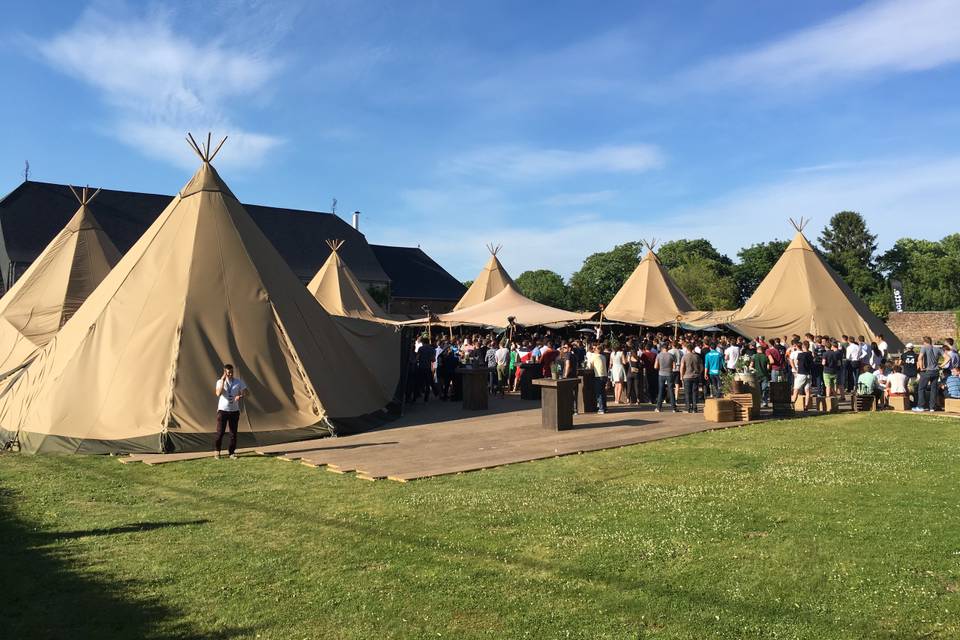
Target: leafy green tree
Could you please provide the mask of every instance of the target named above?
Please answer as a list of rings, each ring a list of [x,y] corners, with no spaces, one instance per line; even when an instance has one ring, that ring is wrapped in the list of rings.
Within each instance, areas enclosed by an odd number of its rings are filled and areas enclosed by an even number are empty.
[[[733,270],[741,303],[748,299],[780,258],[788,245],[788,241],[775,240],[768,242],[757,243],[741,249],[738,253],[739,262],[735,265]]]
[[[701,239],[688,240],[684,239],[667,242],[656,249],[656,254],[665,268],[670,269],[681,266],[693,258],[700,258],[715,263],[715,271],[725,276],[731,275],[733,270],[733,262],[729,257],[720,253],[709,240]]]
[[[537,302],[559,308],[567,308],[569,297],[568,287],[558,273],[545,269],[522,272],[515,280],[522,293],[529,298]]]
[[[466,280],[462,282],[463,286],[467,289],[469,289],[472,284],[473,284],[474,280]]]
[[[883,280],[876,266],[876,236],[870,232],[862,215],[851,211],[843,211],[832,216],[828,224],[823,230],[819,238],[819,242],[822,254],[827,261],[859,296],[865,299],[885,289]]]
[[[736,281],[733,276],[724,274],[716,261],[701,255],[690,255],[681,264],[670,269],[670,275],[695,307],[700,310],[731,310],[739,307],[739,292]]]
[[[598,310],[599,305],[608,303],[637,266],[640,258],[641,246],[640,242],[630,242],[614,247],[611,251],[596,253],[587,257],[580,269],[571,276],[569,285],[570,291],[570,308],[591,311]]]
[[[369,285],[367,291],[376,303],[385,309],[387,306],[389,299],[389,291],[387,287],[383,286]]]
[[[878,264],[881,272],[889,278],[900,280],[903,284],[905,310],[951,310],[960,309],[960,234],[951,234],[938,242],[918,239],[904,238],[897,241],[892,248],[879,257]],[[882,293],[888,304],[891,304],[891,293],[885,289]]]

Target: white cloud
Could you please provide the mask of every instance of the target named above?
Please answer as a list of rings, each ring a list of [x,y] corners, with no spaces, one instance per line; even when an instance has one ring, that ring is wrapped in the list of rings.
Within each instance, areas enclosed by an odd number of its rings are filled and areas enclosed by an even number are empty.
[[[92,7],[69,29],[47,40],[35,42],[36,50],[48,64],[100,91],[104,100],[112,107],[115,119],[108,130],[122,141],[153,156],[185,166],[191,166],[196,163],[182,139],[186,131],[198,132],[212,130],[217,136],[230,135],[230,148],[219,157],[224,165],[256,165],[269,150],[282,143],[279,137],[246,131],[235,125],[227,114],[230,103],[262,92],[279,71],[279,65],[264,54],[230,46],[220,37],[192,40],[174,26],[174,19],[167,13],[155,12],[142,16],[129,16],[123,11],[108,13]]]
[[[727,85],[743,86],[756,84],[776,88],[806,85],[871,74],[921,71],[960,61],[960,4],[955,0],[883,0],[868,3],[820,24],[794,33],[780,40],[747,52],[710,61],[689,73],[684,80],[691,85],[708,88]]]
[[[500,179],[554,179],[582,173],[641,173],[663,166],[663,156],[656,146],[645,144],[629,145],[612,145],[577,151],[558,149],[536,149],[519,146],[501,146],[481,148],[458,156],[447,162],[443,168],[454,173],[470,175],[482,174]]]

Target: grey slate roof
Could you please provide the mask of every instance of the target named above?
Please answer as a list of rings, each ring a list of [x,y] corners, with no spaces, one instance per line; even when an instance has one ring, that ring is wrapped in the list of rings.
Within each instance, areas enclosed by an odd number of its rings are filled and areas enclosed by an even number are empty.
[[[244,204],[246,209],[302,281],[308,282],[328,257],[330,251],[325,239],[345,239],[340,255],[360,281],[386,283],[391,282],[363,235],[335,214]],[[0,202],[0,226],[9,259],[14,262],[31,263],[74,214],[78,205],[68,185],[29,181],[22,183]],[[126,252],[171,201],[172,196],[103,189],[91,205],[94,214],[107,234],[121,252]]]
[[[462,297],[466,290],[462,283],[451,275],[419,248],[378,245],[370,245],[376,257],[391,280],[391,296],[399,298],[412,298],[456,301]]]

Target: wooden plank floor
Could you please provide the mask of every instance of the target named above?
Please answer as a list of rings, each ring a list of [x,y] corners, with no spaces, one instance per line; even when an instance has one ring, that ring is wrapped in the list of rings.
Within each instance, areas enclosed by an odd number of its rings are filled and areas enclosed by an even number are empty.
[[[237,453],[271,455],[340,473],[354,472],[360,478],[404,481],[489,468],[514,463],[630,445],[709,430],[737,426],[743,423],[709,423],[699,414],[665,412],[657,415],[649,406],[620,406],[611,404],[607,413],[575,416],[575,429],[561,432],[548,431],[541,428],[539,402],[523,401],[517,396],[492,398],[486,411],[464,411],[459,403],[435,401],[407,406],[403,417],[379,429],[362,434],[240,449]],[[212,452],[167,454],[139,454],[119,458],[123,463],[142,462],[151,465],[212,457]]]
[[[488,411],[464,412],[458,403],[434,402],[409,406],[404,417],[385,428],[359,435],[258,448],[256,452],[341,473],[354,472],[360,478],[403,481],[483,469],[509,464],[635,444],[709,430],[737,426],[743,423],[707,423],[701,414],[654,413],[650,408],[611,405],[606,415],[593,414],[575,417],[576,429],[560,432],[547,431],[541,427],[539,404],[508,397],[504,399],[492,399]]]
[[[668,410],[657,415],[649,405],[631,406],[609,405],[606,415],[590,414],[574,417],[575,429],[561,432],[546,431],[541,427],[539,403],[521,400],[516,395],[492,399],[487,411],[464,411],[459,403],[434,401],[407,406],[403,417],[377,430],[350,436],[317,439],[284,444],[238,449],[238,453],[272,455],[281,460],[297,462],[339,473],[355,473],[358,478],[404,481],[484,469],[515,463],[637,444],[711,430],[740,426],[742,422],[708,423],[701,414],[674,413]],[[168,454],[140,454],[118,458],[122,463],[143,462],[151,465],[212,457],[212,452]],[[940,412],[913,415],[952,415]]]

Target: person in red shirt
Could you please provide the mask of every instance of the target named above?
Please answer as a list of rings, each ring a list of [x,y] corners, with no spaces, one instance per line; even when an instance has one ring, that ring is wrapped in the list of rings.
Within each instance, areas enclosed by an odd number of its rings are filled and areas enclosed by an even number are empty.
[[[770,373],[770,380],[773,382],[778,382],[781,380],[782,370],[782,355],[771,340],[771,343],[766,350],[765,355],[767,356]]]
[[[551,378],[551,366],[558,357],[559,353],[549,341],[545,343],[544,347],[541,351],[540,362],[542,370],[541,373],[544,378]]]

